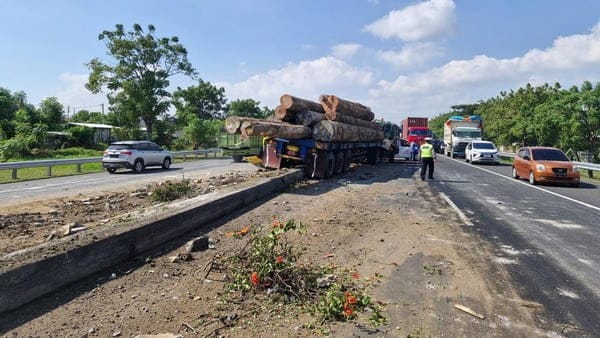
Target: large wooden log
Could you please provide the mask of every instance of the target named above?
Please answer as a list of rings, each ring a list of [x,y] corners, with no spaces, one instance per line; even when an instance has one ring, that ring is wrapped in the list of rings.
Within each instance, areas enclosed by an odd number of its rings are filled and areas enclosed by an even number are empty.
[[[225,129],[228,133],[233,134],[240,133],[240,129],[242,122],[247,121],[264,121],[262,120],[253,118],[237,116],[231,116],[225,119],[224,126]]]
[[[312,127],[317,123],[324,119],[326,119],[326,117],[323,113],[311,111],[310,110],[306,110],[304,111],[296,112],[294,123],[299,125],[303,125],[308,127]]]
[[[319,100],[323,109],[333,117],[334,117],[339,113],[357,118],[362,120],[369,121],[373,120],[375,116],[373,112],[367,107],[359,103],[354,102],[338,98],[334,95],[321,95]],[[334,120],[336,118],[331,118]]]
[[[317,112],[324,113],[322,105],[316,102],[299,98],[288,94],[285,94],[280,97],[281,106],[285,109],[289,111],[303,111],[308,110]]]
[[[261,120],[255,121],[248,120],[241,123],[240,132],[244,137],[256,135],[270,137],[277,137],[294,139],[309,138],[311,135],[311,129],[305,126],[299,125]]]
[[[287,122],[293,122],[295,118],[296,112],[296,111],[287,110],[286,108],[281,105],[279,105],[275,108],[274,113],[274,118],[277,120]]]
[[[312,130],[312,136],[314,140],[325,142],[358,142],[377,141],[381,141],[384,139],[384,135],[383,131],[379,131],[371,128],[367,128],[355,125],[346,124],[332,121],[325,119],[315,125]]]
[[[339,113],[333,113],[328,111],[323,115],[329,120],[347,124],[357,125],[362,127],[369,128],[377,130],[383,130],[382,126],[376,122],[372,121],[367,121],[360,119],[352,117],[352,116]]]

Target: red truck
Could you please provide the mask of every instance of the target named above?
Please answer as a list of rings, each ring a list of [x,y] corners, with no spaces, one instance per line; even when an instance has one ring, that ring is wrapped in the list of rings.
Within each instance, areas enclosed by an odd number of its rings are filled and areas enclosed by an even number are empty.
[[[423,142],[425,137],[432,137],[432,131],[428,127],[428,118],[424,117],[408,117],[403,120],[402,125],[402,138],[407,140],[409,142],[415,142],[419,144]]]

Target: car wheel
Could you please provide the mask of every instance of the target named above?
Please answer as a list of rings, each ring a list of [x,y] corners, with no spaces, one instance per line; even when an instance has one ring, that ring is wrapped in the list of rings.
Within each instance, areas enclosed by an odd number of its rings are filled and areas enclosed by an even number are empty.
[[[171,159],[167,157],[167,158],[164,159],[162,164],[162,168],[166,170],[167,169],[169,169],[171,165]]]
[[[116,172],[116,168],[107,168],[106,170],[111,174],[115,173]]]
[[[465,162],[469,163],[469,157],[465,155]]]
[[[134,164],[134,170],[135,172],[140,173],[144,171],[144,169],[145,169],[143,160],[139,159],[137,159]]]
[[[529,177],[529,182],[531,185],[535,185],[536,183],[534,173],[531,171],[530,170]]]
[[[515,167],[513,167],[512,170],[512,177],[515,179],[519,179],[519,177],[517,173],[517,171]]]

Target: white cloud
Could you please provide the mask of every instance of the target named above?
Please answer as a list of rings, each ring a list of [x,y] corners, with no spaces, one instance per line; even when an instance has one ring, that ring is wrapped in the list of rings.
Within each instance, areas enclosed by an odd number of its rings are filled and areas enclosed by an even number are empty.
[[[376,36],[384,39],[397,38],[407,41],[417,41],[445,36],[453,31],[456,23],[456,18],[454,13],[455,5],[453,0],[429,0],[397,10],[392,11],[382,18],[366,26],[364,29]]]
[[[423,64],[432,58],[442,55],[442,48],[430,42],[419,42],[415,43],[406,44],[400,51],[377,51],[377,58],[394,66],[399,68],[403,67],[419,65]]]
[[[535,85],[559,82],[564,87],[581,84],[584,80],[592,80],[600,78],[600,22],[587,34],[558,37],[550,48],[542,50],[534,49],[521,56],[507,59],[499,59],[483,55],[479,55],[467,60],[454,60],[425,72],[412,75],[401,75],[392,81],[381,80],[370,93],[371,106],[389,116],[393,115],[400,119],[411,114],[419,114],[416,116],[430,116],[448,111],[451,105],[463,103],[473,103],[496,96],[499,92],[518,88],[528,83]]]
[[[255,75],[241,82],[232,84],[226,83],[219,83],[215,84],[225,88],[229,100],[251,98],[258,99],[262,105],[267,105],[272,108],[279,104],[279,97],[286,93],[312,100],[317,100],[320,95],[326,93],[334,93],[343,97],[343,93],[357,90],[366,96],[368,87],[372,82],[372,72],[356,68],[341,60],[330,56],[298,63],[290,63],[283,68],[271,70],[265,73]]]
[[[108,106],[106,96],[105,94],[93,94],[85,88],[89,74],[82,74],[64,73],[59,75],[59,80],[61,83],[60,88],[55,95],[60,102],[66,107],[79,107],[79,109],[86,109],[92,111],[101,111],[102,107],[99,105],[104,104],[105,112],[108,112]]]
[[[359,44],[348,43],[346,44],[339,44],[332,47],[331,47],[334,58],[335,57],[342,59],[348,59],[352,57],[354,55],[360,50],[362,46]]]

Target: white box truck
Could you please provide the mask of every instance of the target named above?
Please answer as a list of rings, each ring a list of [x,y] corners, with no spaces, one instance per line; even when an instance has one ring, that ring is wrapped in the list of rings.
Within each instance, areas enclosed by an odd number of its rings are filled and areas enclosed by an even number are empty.
[[[445,122],[444,129],[444,135],[445,155],[453,158],[457,156],[465,156],[465,148],[469,142],[482,139],[482,121],[480,116],[471,116],[467,117],[457,116],[453,116]]]

